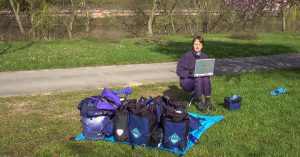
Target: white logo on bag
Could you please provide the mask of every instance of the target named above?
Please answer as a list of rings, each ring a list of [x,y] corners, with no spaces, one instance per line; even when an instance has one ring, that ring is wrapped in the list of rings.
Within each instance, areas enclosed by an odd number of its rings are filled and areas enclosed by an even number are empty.
[[[173,144],[179,143],[178,142],[182,139],[175,133],[168,137],[168,138],[171,142]]]
[[[122,135],[124,131],[122,130],[124,129],[117,129],[117,135],[120,136]]]
[[[137,128],[136,128],[131,131],[131,132],[135,139],[136,138],[137,139],[138,138],[142,135],[141,134]]]

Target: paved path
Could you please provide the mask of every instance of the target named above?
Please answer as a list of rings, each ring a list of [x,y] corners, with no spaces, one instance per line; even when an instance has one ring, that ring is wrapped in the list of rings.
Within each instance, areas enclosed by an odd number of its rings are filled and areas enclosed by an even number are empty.
[[[95,67],[91,67],[67,69],[41,70],[35,71],[5,72],[0,72],[0,96],[30,95],[31,94],[64,91],[87,89],[93,89],[107,87],[119,87],[139,85],[143,84],[161,82],[174,81],[179,80],[175,72],[176,68],[176,62],[172,62],[170,63],[141,64],[129,65],[119,65]],[[300,54],[287,54],[283,55],[265,56],[228,59],[217,59],[215,66],[215,75],[232,75],[244,72],[265,69],[300,68]]]

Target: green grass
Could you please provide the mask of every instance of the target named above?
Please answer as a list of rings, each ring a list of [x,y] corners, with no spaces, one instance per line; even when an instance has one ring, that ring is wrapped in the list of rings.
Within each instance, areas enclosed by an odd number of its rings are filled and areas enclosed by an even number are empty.
[[[163,62],[178,61],[182,54],[191,49],[191,38],[178,36],[160,36],[149,39],[140,39],[136,38],[122,39],[116,42],[92,41],[80,39],[68,40],[39,41],[5,42],[0,43],[0,71],[15,71],[41,69],[66,68],[92,66],[96,66],[120,64],[131,64],[144,63]],[[206,42],[204,51],[211,57],[220,58],[225,58],[249,56],[266,55],[289,53],[300,53],[300,39],[299,35],[292,35],[285,33],[273,33],[271,34],[260,34],[258,39],[254,40],[239,40],[229,38],[230,34],[208,34],[203,36]]]
[[[200,139],[200,143],[196,145],[187,152],[186,156],[300,156],[300,121],[299,117],[300,111],[300,69],[295,70],[267,71],[248,73],[235,76],[216,76],[212,78],[212,85],[213,89],[212,100],[216,107],[217,111],[213,112],[207,112],[206,115],[221,115],[225,117],[221,122],[215,124],[203,134]],[[0,98],[0,143],[1,147],[0,152],[0,156],[125,156],[176,156],[166,151],[157,150],[138,147],[132,151],[130,146],[125,144],[119,144],[106,141],[99,141],[77,142],[68,140],[69,136],[78,135],[81,131],[81,126],[79,112],[76,108],[77,103],[82,99],[91,95],[97,94],[101,90],[85,90],[44,95],[24,96]],[[133,94],[128,98],[138,98],[142,96],[151,96],[164,95],[174,98],[187,99],[188,95],[180,89],[177,82],[166,83],[133,87]],[[233,93],[243,96],[242,109],[235,111],[229,111],[222,108],[223,98]],[[287,88],[288,92],[279,96],[270,96],[270,92],[279,86]],[[191,112],[199,113],[193,105],[187,109]]]

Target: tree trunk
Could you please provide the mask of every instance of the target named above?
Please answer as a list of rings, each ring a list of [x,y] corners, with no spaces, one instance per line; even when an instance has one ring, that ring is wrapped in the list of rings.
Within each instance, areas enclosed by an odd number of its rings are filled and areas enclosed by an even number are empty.
[[[281,9],[282,21],[282,31],[285,32],[286,30],[286,21],[285,12],[284,8]]]
[[[179,0],[176,0],[171,9],[170,12],[169,16],[171,21],[172,31],[174,35],[176,32],[175,26],[173,18],[172,13],[175,7],[178,3]]]
[[[202,28],[203,32],[208,33],[208,20],[209,16],[208,13],[209,15],[208,8],[208,4],[206,2],[202,2],[205,4],[203,4],[204,10],[203,14],[204,14],[202,22],[204,22],[202,24]]]
[[[209,16],[208,18],[208,13],[205,9],[204,15],[202,27],[202,29],[204,33],[208,33],[208,20]]]
[[[73,1],[74,0],[70,0],[72,8],[72,14],[69,16],[71,16],[69,22],[68,20],[68,24],[64,19],[64,22],[67,27],[67,31],[70,39],[73,38],[73,24],[75,19],[77,15],[77,9],[80,7],[81,3],[77,4],[77,5],[76,7]]]
[[[90,28],[90,14],[88,10],[86,10],[85,17],[86,15],[85,20],[85,31],[88,32],[89,32]]]
[[[68,24],[65,25],[67,25],[67,29],[68,33],[70,39],[73,38],[73,32],[72,34],[73,28],[73,23],[75,19],[76,14],[76,10],[74,10],[71,16],[71,18]]]
[[[152,29],[154,19],[155,13],[158,7],[159,3],[159,1],[157,0],[153,0],[152,7],[149,17],[148,22],[148,35],[151,36],[153,35],[153,27]]]
[[[171,18],[171,22],[172,30],[173,34],[176,34],[175,24],[174,23],[173,18]]]
[[[82,3],[84,11],[85,21],[85,31],[86,33],[89,32],[90,28],[89,23],[90,25],[90,12],[87,6],[87,1],[85,0],[83,0]]]
[[[22,34],[25,35],[26,33],[24,29],[21,21],[19,15],[19,3],[17,3],[17,11],[16,9],[14,5],[14,4],[13,0],[9,0],[10,3],[14,13],[15,14],[18,25]]]

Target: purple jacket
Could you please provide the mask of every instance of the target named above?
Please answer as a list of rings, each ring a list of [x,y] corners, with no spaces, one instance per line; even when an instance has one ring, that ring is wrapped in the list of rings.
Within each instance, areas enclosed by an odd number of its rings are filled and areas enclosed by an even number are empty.
[[[196,60],[201,59],[206,59],[208,58],[206,54],[202,52],[201,51],[200,56],[197,56],[195,52],[196,51],[190,51],[186,53],[185,53],[178,62],[177,65],[176,73],[180,78],[181,79],[192,77],[194,77],[194,73],[195,65]]]

